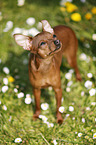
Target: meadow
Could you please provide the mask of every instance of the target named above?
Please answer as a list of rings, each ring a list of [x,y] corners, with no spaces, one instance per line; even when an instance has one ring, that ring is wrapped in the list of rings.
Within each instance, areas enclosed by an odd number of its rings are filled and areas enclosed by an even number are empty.
[[[13,145],[17,144],[26,145],[79,145],[96,145],[96,1],[94,0],[47,0],[49,1],[43,0],[1,0],[0,3],[0,145]],[[46,89],[42,90],[41,99],[41,114],[38,120],[34,121],[32,118],[35,110],[35,105],[34,98],[31,85],[29,81],[28,74],[28,66],[29,52],[24,50],[15,43],[13,36],[14,33],[21,33],[25,35],[31,35],[33,36],[42,31],[41,25],[39,22],[44,19],[48,20],[52,27],[61,24],[67,25],[73,29],[78,39],[78,52],[77,57],[78,65],[82,78],[82,82],[76,81],[75,74],[74,70],[69,66],[65,58],[62,59],[62,64],[60,70],[62,87],[63,93],[61,110],[63,118],[64,119],[63,124],[60,125],[56,123],[56,103],[55,96],[54,92],[51,87]]]

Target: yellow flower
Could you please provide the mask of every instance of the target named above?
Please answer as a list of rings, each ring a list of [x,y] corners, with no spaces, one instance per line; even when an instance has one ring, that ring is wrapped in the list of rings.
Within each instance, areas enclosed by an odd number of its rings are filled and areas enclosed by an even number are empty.
[[[15,80],[11,75],[8,79],[9,82],[14,82]]]
[[[91,11],[93,14],[96,14],[96,7],[93,7]]]
[[[71,3],[70,2],[66,2],[65,5],[67,7],[71,5]]]
[[[77,22],[81,20],[81,15],[78,13],[73,13],[71,16],[71,18],[72,20]]]
[[[87,13],[85,16],[86,19],[89,20],[92,18],[92,14],[91,13]]]
[[[66,4],[66,8],[67,12],[71,13],[72,12],[73,12],[79,8],[75,5],[69,2],[66,2],[65,6]]]
[[[66,8],[62,7],[60,7],[60,10],[63,12],[67,11],[66,10]]]

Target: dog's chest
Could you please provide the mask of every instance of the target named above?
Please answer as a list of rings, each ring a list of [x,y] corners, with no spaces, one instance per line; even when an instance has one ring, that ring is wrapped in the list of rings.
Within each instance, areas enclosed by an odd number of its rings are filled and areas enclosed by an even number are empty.
[[[31,83],[33,87],[40,88],[42,88],[50,86],[55,86],[60,83],[60,73],[56,67],[54,67],[54,64],[49,67],[47,68],[49,69],[46,69],[42,67],[37,70],[33,61],[31,64],[31,67],[29,67],[29,78]]]

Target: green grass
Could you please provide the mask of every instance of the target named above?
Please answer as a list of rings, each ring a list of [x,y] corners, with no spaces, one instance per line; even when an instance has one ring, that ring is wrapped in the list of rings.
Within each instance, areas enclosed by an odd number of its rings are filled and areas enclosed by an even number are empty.
[[[26,0],[24,6],[20,7],[17,6],[17,1],[7,0],[9,1],[2,0],[0,3],[0,10],[2,13],[2,19],[0,22],[0,58],[2,62],[0,64],[0,102],[1,100],[0,109],[0,145],[15,145],[14,140],[19,136],[22,140],[21,144],[36,145],[40,145],[53,144],[53,140],[56,139],[58,145],[76,145],[74,144],[81,145],[79,144],[88,145],[95,145],[96,139],[93,139],[93,134],[96,133],[96,104],[92,106],[92,102],[96,102],[96,94],[90,97],[89,90],[92,88],[96,88],[96,61],[94,61],[93,57],[96,57],[96,41],[92,41],[92,34],[96,33],[96,13],[94,16],[92,13],[92,20],[86,20],[84,16],[87,12],[91,12],[91,10],[96,3],[96,1],[87,0],[84,4],[79,1],[74,0],[74,4],[78,6],[77,12],[81,13],[82,19],[80,22],[75,22],[70,19],[71,14],[67,12],[60,12],[60,0],[51,0],[47,1],[43,0]],[[62,125],[58,125],[55,118],[56,114],[55,112],[56,108],[56,103],[54,91],[50,91],[49,89],[42,90],[41,103],[47,102],[49,105],[49,109],[45,111],[41,109],[41,114],[47,117],[49,122],[54,124],[54,126],[49,128],[46,123],[39,119],[37,121],[33,121],[32,118],[35,108],[35,104],[33,101],[30,105],[25,104],[25,100],[26,94],[30,94],[34,98],[32,92],[32,88],[29,82],[28,73],[28,64],[24,64],[24,60],[27,59],[28,61],[28,56],[29,52],[24,51],[23,49],[16,44],[11,34],[14,28],[17,27],[29,29],[32,27],[25,23],[28,17],[33,17],[37,20],[33,27],[37,27],[38,22],[43,19],[47,19],[52,26],[60,24],[64,24],[70,26],[76,33],[78,40],[79,44],[78,55],[78,64],[81,74],[83,80],[81,83],[76,81],[75,77],[75,73],[72,74],[72,79],[73,83],[70,87],[71,91],[69,92],[66,91],[68,81],[65,77],[65,75],[70,69],[70,68],[66,60],[63,57],[61,68],[61,80],[63,92],[63,100],[62,104],[65,108],[63,115],[64,121]],[[4,85],[3,78],[11,76],[15,79],[14,83],[8,82],[8,90],[4,93],[2,92],[2,88]],[[9,20],[13,21],[13,28],[7,32],[2,32]],[[18,94],[20,91],[24,92],[24,97],[19,99],[14,91],[14,87],[18,89]],[[81,53],[85,53],[88,59],[89,57],[89,62],[83,61],[79,58]],[[90,89],[86,89],[84,84],[88,79],[93,83]],[[3,69],[5,66],[9,68],[10,72],[9,74],[4,74]],[[93,77],[91,78],[87,78],[87,73],[92,73]],[[74,106],[74,111],[70,112],[69,110],[69,106]],[[3,108],[5,104],[7,108],[6,112]],[[78,133],[82,133],[82,137],[78,137]],[[85,119],[85,123],[81,122],[83,117]],[[86,47],[86,43],[90,45],[90,48]],[[80,95],[83,90],[84,92],[84,96]],[[90,107],[90,110],[86,110],[86,107]],[[69,114],[68,118],[65,116]]]

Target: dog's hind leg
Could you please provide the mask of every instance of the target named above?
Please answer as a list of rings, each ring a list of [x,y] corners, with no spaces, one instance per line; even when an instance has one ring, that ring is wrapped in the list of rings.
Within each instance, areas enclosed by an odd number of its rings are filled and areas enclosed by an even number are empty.
[[[75,71],[76,75],[76,79],[80,81],[82,81],[82,79],[77,65],[77,59],[75,54],[74,56],[70,55],[72,56],[68,55],[67,60],[69,64]]]

